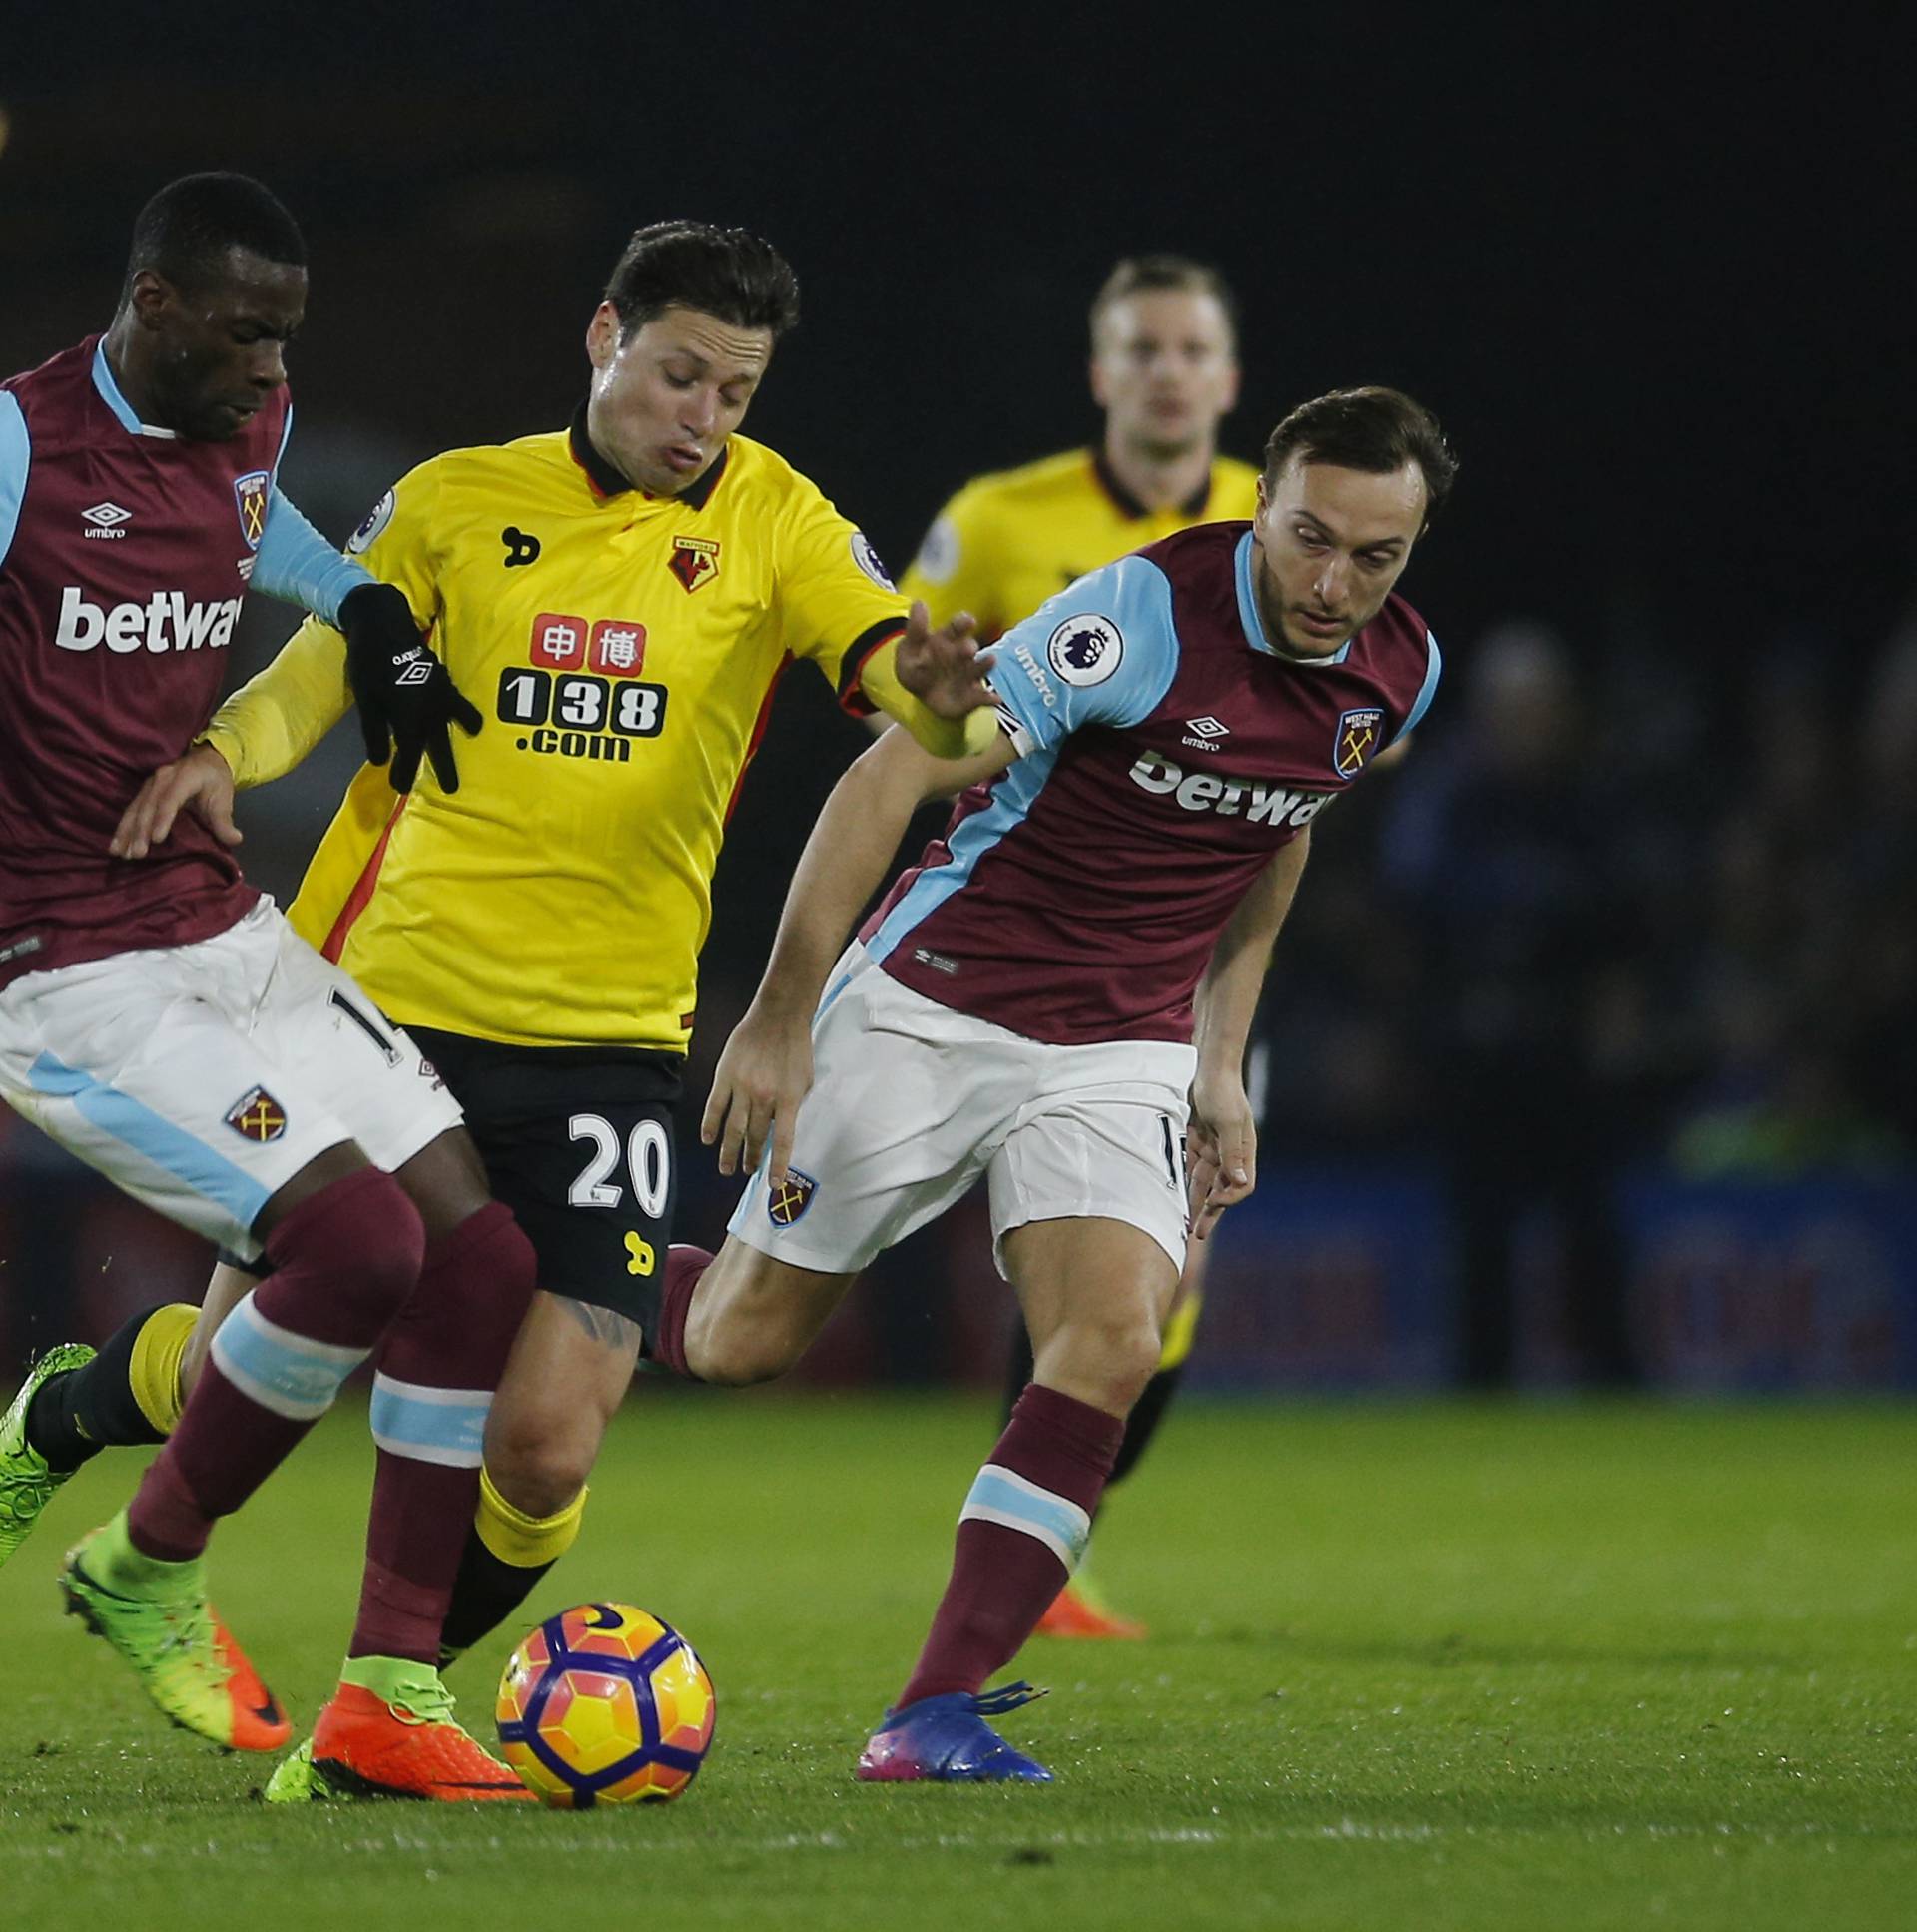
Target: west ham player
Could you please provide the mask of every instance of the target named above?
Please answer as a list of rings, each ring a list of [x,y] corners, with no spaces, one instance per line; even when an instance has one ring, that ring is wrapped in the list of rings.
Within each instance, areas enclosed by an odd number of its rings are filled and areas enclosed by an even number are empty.
[[[361,769],[312,863],[290,921],[412,1031],[461,1101],[494,1183],[535,1243],[541,1283],[493,1411],[479,1501],[445,1638],[463,1649],[510,1612],[579,1532],[587,1476],[653,1320],[677,1188],[672,1118],[696,1000],[696,966],[724,824],[787,663],[807,659],[858,713],[877,705],[954,754],[996,733],[968,624],[936,634],[888,582],[864,536],[776,452],[737,433],[798,303],[794,273],[770,244],[746,232],[675,221],[640,229],[620,258],[586,332],[591,388],[570,426],[505,445],[456,450],[422,464],[376,507],[349,547],[401,589],[457,679],[492,711],[457,799],[426,778],[399,800],[376,764]],[[235,789],[277,777],[320,741],[348,703],[340,638],[317,619],[219,713],[199,750],[156,775],[127,814],[128,849],[163,852],[184,800],[226,816]],[[328,1794],[301,1747],[269,1786],[275,1799]],[[212,1285],[203,1337],[250,1278],[227,1266]]]
[[[112,850],[123,813],[155,766],[182,754],[215,708],[234,620],[251,585],[344,625],[375,682],[409,667],[450,718],[444,674],[424,656],[402,599],[330,548],[281,495],[275,482],[290,423],[283,355],[306,307],[305,246],[271,193],[246,177],[210,174],[172,183],[139,215],[123,299],[109,330],[0,385],[0,630],[10,689],[0,720],[0,1095],[132,1195],[218,1242],[271,1260],[273,1276],[237,1307],[182,1411],[173,1390],[184,1325],[138,1318],[102,1354],[69,1347],[38,1363],[0,1430],[0,1559],[17,1546],[57,1486],[100,1440],[169,1438],[128,1508],[69,1553],[63,1576],[69,1608],[115,1646],[168,1717],[220,1743],[259,1751],[283,1744],[291,1727],[207,1603],[203,1556],[215,1521],[241,1507],[370,1356],[378,1457],[362,1595],[341,1683],[318,1722],[321,1752],[367,1788],[431,1797],[524,1797],[516,1779],[458,1728],[435,1668],[442,1622],[475,1499],[489,1397],[532,1289],[532,1251],[506,1208],[492,1201],[457,1107],[407,1038],[240,877],[228,813],[183,819],[165,850],[138,865]]]
[[[923,599],[936,623],[964,608],[990,641],[1088,571],[1200,522],[1249,517],[1256,506],[1257,469],[1217,451],[1220,424],[1238,400],[1239,380],[1235,299],[1219,271],[1181,256],[1152,255],[1118,262],[1091,304],[1089,385],[1105,417],[1099,443],[969,481],[941,511],[901,584],[906,594]],[[1138,1465],[1175,1392],[1194,1339],[1209,1246],[1192,1243],[1158,1368],[1130,1414],[1110,1483],[1114,1485]],[[1103,1604],[1082,1562],[1037,1625],[1039,1634],[1092,1638],[1141,1637],[1146,1630]],[[1009,1351],[1007,1405],[1015,1401],[1033,1370],[1028,1338],[1020,1328]]]
[[[1295,410],[1270,437],[1254,520],[1198,527],[1087,576],[1004,637],[990,676],[1002,706],[1003,741],[973,763],[949,831],[897,885],[852,948],[832,963],[917,805],[953,787],[952,771],[890,733],[841,782],[808,843],[760,993],[722,1056],[702,1131],[720,1140],[722,1169],[768,1156],[744,1192],[719,1259],[673,1250],[655,1347],[667,1364],[709,1382],[761,1381],[791,1365],[874,1255],[987,1179],[998,1263],[1021,1299],[1036,1369],[961,1511],[952,1578],[915,1670],[859,1762],[863,1779],[1046,1779],[984,1721],[1035,1694],[1020,1684],[980,1697],[985,1678],[1015,1654],[1079,1556],[1131,1407],[1156,1366],[1195,1203],[1199,1236],[1254,1185],[1254,1127],[1240,1068],[1266,961],[1304,865],[1312,819],[1424,715],[1440,673],[1436,642],[1393,588],[1456,466],[1432,417],[1396,390],[1369,388],[1330,394]]]

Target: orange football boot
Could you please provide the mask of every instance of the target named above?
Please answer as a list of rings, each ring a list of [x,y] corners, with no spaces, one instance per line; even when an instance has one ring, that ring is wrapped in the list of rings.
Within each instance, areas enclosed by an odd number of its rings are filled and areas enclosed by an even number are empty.
[[[1142,1623],[1119,1615],[1097,1601],[1087,1589],[1082,1589],[1068,1581],[1047,1609],[1035,1628],[1035,1635],[1084,1639],[1139,1640],[1148,1636],[1148,1627]]]
[[[509,1767],[486,1752],[453,1717],[453,1700],[431,1666],[403,1659],[350,1658],[336,1692],[320,1713],[311,1741],[282,1766],[268,1792],[270,1799],[387,1797],[450,1801],[532,1800],[533,1795]]]

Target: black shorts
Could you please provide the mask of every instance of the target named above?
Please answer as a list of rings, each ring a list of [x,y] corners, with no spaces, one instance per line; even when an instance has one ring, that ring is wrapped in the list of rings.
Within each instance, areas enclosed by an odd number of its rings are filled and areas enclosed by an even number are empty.
[[[673,1115],[682,1088],[684,1057],[640,1049],[510,1046],[414,1025],[405,1029],[460,1103],[495,1197],[510,1207],[537,1252],[540,1288],[617,1312],[653,1332],[678,1191]]]

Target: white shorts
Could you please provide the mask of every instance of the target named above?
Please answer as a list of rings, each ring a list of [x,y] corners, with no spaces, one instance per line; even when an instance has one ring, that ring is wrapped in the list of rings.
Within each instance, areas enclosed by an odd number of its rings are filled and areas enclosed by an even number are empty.
[[[987,1177],[995,1260],[1004,1275],[1003,1236],[1035,1220],[1102,1216],[1137,1226],[1183,1268],[1189,1224],[1183,1155],[1194,1050],[1174,1042],[1128,1041],[1081,1045],[1044,1044],[935,1002],[889,976],[855,943],[835,968],[813,1029],[815,1080],[799,1114],[789,1183],[773,1196],[760,1163],[728,1225],[732,1235],[770,1256],[822,1273],[852,1273],[958,1201],[981,1175]]]
[[[262,1251],[252,1225],[271,1196],[320,1153],[350,1139],[378,1166],[392,1171],[462,1119],[461,1109],[415,1046],[344,973],[298,937],[270,900],[265,899],[227,932],[190,946],[137,951],[18,978],[0,992],[0,1094],[22,1115],[140,1201],[250,1260]]]

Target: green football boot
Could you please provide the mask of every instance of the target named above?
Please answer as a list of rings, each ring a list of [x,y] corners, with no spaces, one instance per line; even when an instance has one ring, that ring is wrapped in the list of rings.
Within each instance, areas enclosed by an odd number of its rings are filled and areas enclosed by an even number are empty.
[[[276,1768],[265,1789],[264,1798],[267,1803],[328,1802],[340,1795],[314,1765],[312,1740],[310,1736],[301,1742]]]
[[[0,1422],[0,1565],[4,1565],[33,1528],[54,1493],[72,1472],[52,1470],[40,1453],[29,1445],[26,1434],[28,1408],[41,1387],[56,1375],[80,1368],[93,1359],[96,1351],[86,1344],[68,1343],[56,1345],[31,1366],[26,1379]]]
[[[124,1512],[67,1554],[61,1580],[68,1610],[109,1642],[134,1671],[150,1700],[173,1722],[227,1748],[270,1751],[284,1747],[293,1729],[206,1598],[203,1560],[172,1563],[146,1557],[130,1544]]]

